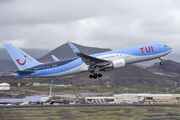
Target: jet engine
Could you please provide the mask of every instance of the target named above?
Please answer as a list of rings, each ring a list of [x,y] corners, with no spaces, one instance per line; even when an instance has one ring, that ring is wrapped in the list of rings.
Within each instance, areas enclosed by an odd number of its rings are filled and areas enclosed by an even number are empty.
[[[112,63],[110,65],[106,66],[105,67],[105,71],[110,71],[118,68],[125,67],[126,66],[125,61],[124,59],[120,59],[112,61]]]

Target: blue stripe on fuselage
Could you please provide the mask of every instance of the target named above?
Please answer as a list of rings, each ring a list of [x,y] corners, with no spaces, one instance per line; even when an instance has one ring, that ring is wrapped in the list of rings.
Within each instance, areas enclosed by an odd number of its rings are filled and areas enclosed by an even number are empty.
[[[57,67],[50,68],[46,69],[39,70],[38,69],[36,73],[22,74],[17,74],[19,73],[14,74],[15,77],[19,76],[17,77],[23,76],[21,77],[26,76],[30,76],[34,77],[32,76],[43,75],[55,74],[58,73],[65,72],[72,69],[77,67],[81,65],[82,64],[83,64],[82,60],[79,58],[77,58],[72,61]],[[56,63],[58,62],[53,62]]]
[[[61,66],[65,64],[67,64],[79,58],[73,58],[71,59],[70,59],[59,61],[48,63],[42,64],[31,68],[24,70],[27,71],[34,71],[41,70],[49,68],[53,68]]]

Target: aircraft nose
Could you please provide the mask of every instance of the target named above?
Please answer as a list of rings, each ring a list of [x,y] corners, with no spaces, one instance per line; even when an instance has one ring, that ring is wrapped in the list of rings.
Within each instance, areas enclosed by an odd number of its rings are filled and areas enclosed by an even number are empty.
[[[168,49],[168,51],[172,52],[172,48],[170,47],[166,48]]]

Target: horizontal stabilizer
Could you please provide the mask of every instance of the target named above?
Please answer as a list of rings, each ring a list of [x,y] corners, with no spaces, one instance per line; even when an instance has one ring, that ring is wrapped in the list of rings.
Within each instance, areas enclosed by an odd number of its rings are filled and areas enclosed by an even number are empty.
[[[37,71],[15,71],[15,73],[23,74],[34,73]]]
[[[55,60],[53,61],[59,61],[59,59],[53,55],[50,56]]]

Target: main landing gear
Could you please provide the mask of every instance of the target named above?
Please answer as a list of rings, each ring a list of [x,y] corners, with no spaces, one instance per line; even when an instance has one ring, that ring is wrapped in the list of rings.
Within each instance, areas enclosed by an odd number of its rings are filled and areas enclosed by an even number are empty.
[[[89,75],[89,78],[94,78],[95,80],[98,76],[99,78],[102,77],[102,74],[98,74],[97,73]]]

